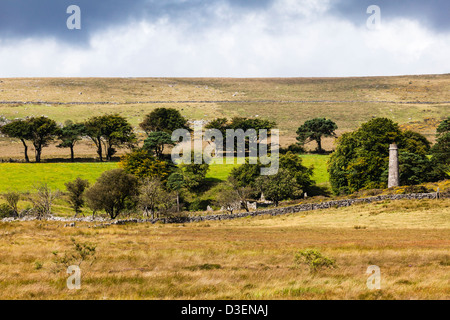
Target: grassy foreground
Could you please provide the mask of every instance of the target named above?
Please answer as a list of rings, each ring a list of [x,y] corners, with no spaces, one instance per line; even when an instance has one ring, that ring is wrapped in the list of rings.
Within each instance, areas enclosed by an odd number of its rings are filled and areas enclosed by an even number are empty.
[[[445,200],[397,201],[281,216],[179,225],[144,224],[96,228],[86,223],[77,224],[75,228],[63,228],[64,223],[34,222],[0,223],[0,299],[450,299],[449,275],[450,259],[450,199]],[[66,288],[67,270],[55,270],[52,252],[56,250],[62,253],[71,249],[71,236],[79,243],[89,242],[96,244],[96,260],[92,265],[86,262],[81,265],[82,277],[80,290],[70,290]],[[336,260],[337,268],[321,270],[313,274],[305,265],[295,266],[294,253],[307,248],[316,248],[326,256]],[[381,270],[381,290],[370,290],[365,286],[369,275],[365,274],[369,265],[378,265]]]

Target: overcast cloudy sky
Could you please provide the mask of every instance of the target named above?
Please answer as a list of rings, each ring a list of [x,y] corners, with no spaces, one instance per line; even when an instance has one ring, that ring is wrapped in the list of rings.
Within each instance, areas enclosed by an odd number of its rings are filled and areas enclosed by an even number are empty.
[[[267,77],[359,76],[450,73],[450,0],[183,0],[0,0],[0,77],[106,76],[131,77]],[[81,30],[68,30],[66,23],[70,15],[66,12],[69,5],[78,5],[81,10]],[[381,10],[381,20],[376,29],[366,27],[369,5],[378,5]]]

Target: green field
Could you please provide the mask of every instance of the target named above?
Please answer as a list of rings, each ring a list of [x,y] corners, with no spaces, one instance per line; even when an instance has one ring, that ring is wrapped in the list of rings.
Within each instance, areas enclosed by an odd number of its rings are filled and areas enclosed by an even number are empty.
[[[0,164],[0,193],[11,191],[18,191],[22,192],[31,191],[36,183],[47,183],[51,188],[56,189],[65,190],[64,184],[69,181],[76,179],[78,176],[92,183],[100,176],[102,172],[112,169],[117,168],[117,163],[46,163],[38,164],[32,163],[26,164],[8,163]]]
[[[117,163],[43,163],[39,164],[33,163],[0,163],[0,193],[4,193],[10,191],[18,191],[22,192],[31,191],[36,183],[47,183],[51,188],[56,189],[64,190],[66,182],[71,181],[78,177],[85,179],[92,183],[100,176],[102,172],[119,167]],[[326,164],[329,156],[317,155],[301,155],[304,165],[309,166],[314,165],[314,172],[313,179],[320,185],[328,182],[328,174],[326,170]],[[211,179],[225,181],[233,168],[238,165],[220,164],[211,165],[206,177],[207,179]]]
[[[328,155],[318,155],[308,154],[306,155],[302,155],[301,157],[303,161],[303,165],[310,167],[312,164],[314,167],[313,180],[319,185],[329,184],[329,175],[327,169],[327,164],[329,157]]]

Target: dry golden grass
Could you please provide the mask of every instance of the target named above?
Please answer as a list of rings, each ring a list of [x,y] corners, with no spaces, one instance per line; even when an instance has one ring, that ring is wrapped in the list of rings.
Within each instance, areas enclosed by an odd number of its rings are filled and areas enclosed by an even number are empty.
[[[282,146],[295,142],[296,130],[305,121],[315,117],[325,117],[334,120],[339,126],[338,134],[355,129],[362,123],[378,116],[388,117],[401,124],[419,131],[433,142],[437,122],[447,116],[450,111],[450,75],[348,78],[266,78],[262,79],[196,78],[52,78],[0,79],[0,101],[49,102],[89,102],[110,102],[115,104],[71,105],[43,104],[0,104],[0,115],[10,119],[32,116],[46,115],[61,123],[67,120],[82,121],[92,116],[108,113],[118,113],[126,117],[139,132],[138,125],[149,112],[161,106],[179,109],[183,115],[192,120],[239,116],[265,118],[277,121],[281,135]],[[0,140],[0,157],[20,157],[22,151],[19,144],[11,144],[10,150],[8,141]],[[49,148],[44,151],[44,158],[64,155],[64,150]],[[90,156],[96,153],[93,148],[81,147],[78,154]],[[342,101],[341,102],[297,103],[291,101],[316,101],[318,100]],[[325,149],[333,149],[333,139],[325,139],[324,144]],[[272,102],[255,102],[259,100],[290,101],[290,103]],[[255,101],[247,103],[224,103],[219,101]],[[166,101],[162,104],[137,102]],[[174,103],[174,101],[195,101],[197,102]],[[317,146],[313,143],[306,147],[313,149]],[[430,104],[416,104],[417,100]],[[217,101],[214,103],[206,103],[200,101]],[[411,104],[398,104],[411,101]],[[372,101],[367,104],[360,101]]]
[[[388,202],[275,217],[267,217],[178,225],[146,224],[93,228],[93,224],[81,223],[74,228],[64,228],[63,223],[49,222],[0,223],[0,298],[7,299],[264,299],[450,299],[449,275],[450,259],[450,200],[441,200],[407,201]],[[82,290],[71,291],[66,288],[67,273],[53,273],[52,251],[63,252],[70,249],[72,236],[79,242],[97,243],[97,260],[90,268],[88,264],[82,265]],[[306,267],[294,265],[294,255],[298,250],[315,247],[326,256],[336,260],[338,268],[322,270],[312,275]],[[378,265],[381,269],[381,291],[370,291],[366,286],[368,265]]]

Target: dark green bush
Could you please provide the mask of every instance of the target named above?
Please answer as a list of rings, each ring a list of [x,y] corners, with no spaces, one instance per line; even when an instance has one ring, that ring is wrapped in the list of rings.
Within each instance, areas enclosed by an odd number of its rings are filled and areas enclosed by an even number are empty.
[[[0,219],[11,217],[15,216],[14,215],[14,211],[9,205],[5,204],[0,204]]]
[[[189,205],[189,211],[206,211],[208,206],[210,206],[212,205],[212,201],[208,199],[209,200],[194,199]]]

